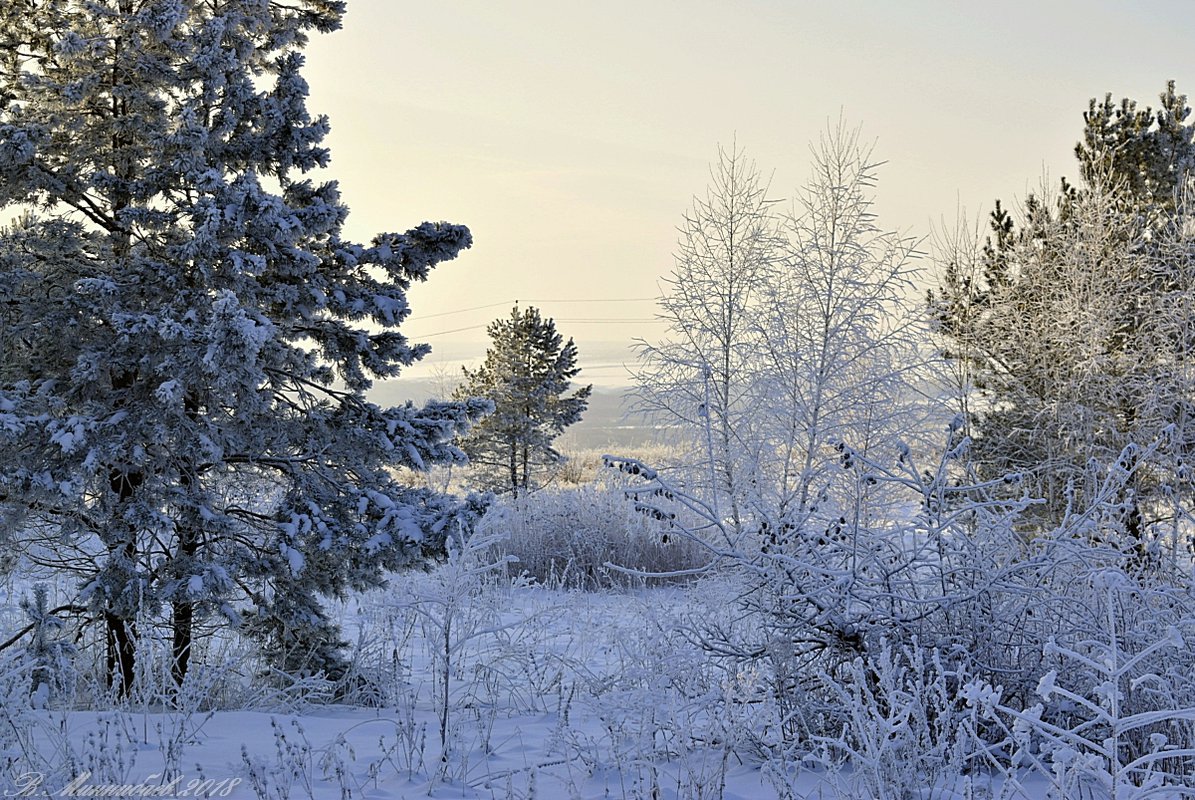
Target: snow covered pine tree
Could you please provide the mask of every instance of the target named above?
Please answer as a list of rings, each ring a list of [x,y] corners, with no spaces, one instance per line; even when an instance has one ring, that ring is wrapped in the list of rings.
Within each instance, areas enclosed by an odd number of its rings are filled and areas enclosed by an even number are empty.
[[[388,469],[464,459],[449,440],[489,409],[483,400],[381,408],[363,397],[373,378],[390,378],[429,351],[395,330],[408,313],[405,289],[472,242],[465,226],[427,222],[403,234],[381,234],[368,247],[340,239],[347,212],[334,182],[316,183],[302,176],[329,163],[327,118],[308,115],[301,50],[309,33],[338,29],[346,4],[329,0],[224,0],[9,0],[0,5],[0,207],[24,213],[0,238],[0,527],[45,565],[78,571],[82,597],[106,628],[108,679],[125,695],[134,684],[139,624],[163,623],[173,632],[173,679],[184,681],[198,621],[227,619],[261,642],[273,664],[292,672],[336,674],[343,666],[339,637],[318,599],[373,583],[436,544],[469,504],[397,484]]]
[[[974,462],[985,479],[1016,472],[1045,503],[1035,507],[1036,527],[1047,532],[1103,484],[1096,464],[1123,471],[1121,532],[1100,534],[1133,556],[1137,566],[1158,565],[1163,537],[1170,539],[1170,562],[1176,564],[1191,514],[1189,455],[1195,445],[1190,358],[1195,342],[1190,296],[1195,279],[1191,247],[1192,179],[1195,175],[1195,127],[1187,100],[1169,81],[1158,109],[1139,109],[1135,101],[1090,100],[1082,140],[1075,148],[1081,181],[1027,197],[1019,220],[996,202],[988,244],[974,254],[950,253],[941,266],[941,288],[929,297],[947,353],[974,384]]]

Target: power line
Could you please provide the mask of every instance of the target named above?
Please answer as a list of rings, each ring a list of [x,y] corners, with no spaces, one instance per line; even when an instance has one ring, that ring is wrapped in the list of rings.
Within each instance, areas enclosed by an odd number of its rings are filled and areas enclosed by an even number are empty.
[[[540,303],[576,303],[599,302],[634,302],[655,301],[659,298],[653,297],[648,297],[644,298],[624,298],[602,299],[574,299],[552,300],[535,300],[527,302]]]
[[[499,302],[467,308],[428,314],[414,314],[419,319],[427,319],[492,308],[507,305],[516,301],[501,301]]]
[[[654,301],[658,298],[650,297],[643,298],[608,298],[604,299],[596,298],[541,300],[521,301],[527,304],[576,303],[606,303]],[[515,304],[519,303],[519,299],[512,299],[471,307],[427,314],[414,314],[417,319],[428,319]]]
[[[560,322],[576,324],[604,324],[648,323],[659,322],[654,318],[573,318],[557,320]],[[429,333],[417,333],[403,332],[410,339],[423,339],[455,333],[487,328],[490,323],[485,323],[448,330]]]
[[[562,318],[556,321],[567,323],[603,324],[614,323],[645,323],[659,321],[655,318]]]
[[[405,333],[411,339],[423,339],[432,337],[473,330],[486,328],[488,323],[459,328],[450,330],[424,334],[419,334]]]

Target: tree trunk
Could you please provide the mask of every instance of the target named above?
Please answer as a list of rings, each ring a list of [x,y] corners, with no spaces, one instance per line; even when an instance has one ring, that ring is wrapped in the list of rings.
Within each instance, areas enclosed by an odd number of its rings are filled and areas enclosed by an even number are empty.
[[[119,685],[115,687],[120,697],[127,697],[131,691],[135,673],[136,641],[135,612],[117,612],[110,597],[104,613],[108,647],[107,662],[109,687],[113,686],[119,677]],[[130,206],[131,198],[127,185],[120,184],[114,189],[110,199],[114,255],[120,260],[127,258],[131,252],[131,237],[120,221],[122,212]],[[109,475],[110,486],[116,495],[118,509],[131,500],[145,476],[135,469],[114,468]],[[114,120],[127,115],[126,101],[118,97],[117,88],[125,83],[120,70],[123,59],[124,42],[118,36],[113,43],[113,59],[110,79],[112,92],[111,111]],[[114,175],[125,180],[131,179],[133,169],[124,150],[127,145],[126,137],[114,133],[111,144]],[[109,559],[126,559],[129,565],[134,564],[137,554],[136,531],[127,530],[124,541],[109,541]],[[112,375],[112,388],[116,393],[128,392],[135,385],[137,376],[134,368]],[[133,12],[131,0],[121,0],[118,11],[125,16]],[[120,398],[117,402],[123,406],[125,398]]]
[[[516,500],[519,496],[518,463],[518,450],[516,440],[512,437],[509,444],[509,475],[513,496]]]
[[[131,691],[135,675],[136,643],[136,630],[134,621],[124,619],[109,611],[105,611],[104,618],[107,634],[107,679],[109,688],[114,688],[120,698],[127,698]]]
[[[176,686],[181,688],[188,670],[192,647],[195,604],[190,595],[188,586],[184,585],[178,589],[172,602],[172,677]],[[176,576],[180,581],[187,580],[194,569],[195,556],[199,549],[202,521],[195,508],[191,506],[183,508],[177,528],[178,542],[174,558],[178,569]],[[187,459],[180,470],[180,481],[187,502],[199,502],[197,493],[199,481],[194,464]],[[188,393],[184,403],[185,413],[197,427],[200,423],[199,413],[202,401],[193,393]]]
[[[113,598],[109,597],[103,613],[107,636],[107,680],[110,688],[115,688],[121,698],[127,697],[131,691],[135,670],[136,648],[136,608],[132,612],[119,610]],[[143,482],[143,476],[139,471],[118,468],[111,471],[109,477],[110,488],[117,495],[116,508],[120,509],[132,499],[138,486]],[[135,562],[137,555],[136,531],[129,529],[124,531],[124,538],[109,540],[109,561],[123,560],[131,567]],[[129,371],[113,377],[113,389],[122,390],[132,386],[135,376]],[[131,588],[126,584],[119,589],[126,591]]]
[[[174,603],[172,620],[173,630],[172,653],[172,677],[177,687],[181,687],[185,679],[189,664],[193,635],[193,623],[194,603],[184,601]]]
[[[173,630],[172,649],[172,677],[177,688],[181,687],[187,674],[193,641],[194,603],[186,597],[176,597],[172,604],[172,626]],[[177,558],[185,565],[191,564],[198,547],[198,532],[193,525],[183,524],[179,530],[179,542]],[[180,592],[186,593],[187,587],[180,587]]]
[[[521,479],[521,488],[524,496],[529,489],[529,465],[530,447],[525,442],[522,447],[521,458],[521,466],[522,470]]]

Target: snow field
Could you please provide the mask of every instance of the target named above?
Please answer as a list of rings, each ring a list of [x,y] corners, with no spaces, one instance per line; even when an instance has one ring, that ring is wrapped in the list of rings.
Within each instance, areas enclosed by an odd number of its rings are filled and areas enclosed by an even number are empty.
[[[332,609],[350,643],[351,673],[336,685],[315,677],[283,678],[227,634],[207,640],[181,696],[170,698],[168,665],[147,635],[141,681],[132,701],[116,702],[87,680],[85,659],[63,688],[32,687],[38,666],[8,651],[0,664],[0,792],[37,797],[90,787],[126,786],[128,796],[192,796],[323,800],[335,798],[723,798],[882,798],[1022,800],[1171,799],[1185,796],[1160,773],[1140,786],[1124,763],[1098,760],[1107,730],[1128,740],[1136,725],[1195,718],[1191,709],[1149,712],[1136,720],[1110,705],[1114,687],[1185,693],[1166,671],[1125,682],[1144,657],[1160,667],[1183,664],[1181,631],[1169,627],[1144,647],[1123,637],[1116,647],[1101,645],[1096,627],[1078,651],[1054,644],[1049,654],[1078,668],[1046,672],[1033,697],[1017,698],[985,682],[954,673],[942,652],[915,644],[891,644],[834,672],[802,675],[800,692],[776,696],[775,652],[745,664],[714,650],[715,635],[740,644],[759,640],[765,620],[744,611],[742,576],[731,573],[664,587],[584,591],[530,584],[500,535],[483,532],[451,549],[449,560],[430,569],[394,575],[389,587],[350,597]],[[1110,572],[1097,574],[1091,588],[1110,614],[1137,590]],[[1153,735],[1144,758],[1168,759],[1175,775],[1193,754]],[[13,606],[30,588],[11,578],[3,590],[5,632],[19,619]],[[1069,702],[1070,728],[1050,730],[1039,703]],[[1128,617],[1109,619],[1109,629],[1149,627]],[[1079,679],[1086,670],[1099,679],[1087,692]]]

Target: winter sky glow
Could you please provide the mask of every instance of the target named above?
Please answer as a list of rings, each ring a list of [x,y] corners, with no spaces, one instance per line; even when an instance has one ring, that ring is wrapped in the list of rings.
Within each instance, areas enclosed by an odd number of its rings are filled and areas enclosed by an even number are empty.
[[[1048,172],[1051,182],[1073,171],[1071,153],[1088,99],[1108,91],[1152,104],[1170,77],[1181,92],[1195,94],[1191,41],[1195,28],[1195,6],[1183,0],[1124,3],[1107,0],[968,3],[922,0],[895,2],[532,2],[352,0],[344,31],[316,38],[308,54],[313,111],[332,117],[332,171],[353,211],[347,230],[357,239],[439,218],[470,225],[475,246],[411,293],[415,312],[405,331],[434,345],[433,365],[482,354],[485,322],[507,312],[512,299],[537,305],[579,343],[585,379],[604,385],[625,382],[618,363],[632,358],[625,348],[635,336],[653,337],[660,329],[650,321],[659,278],[671,268],[677,225],[693,194],[703,191],[716,146],[736,139],[767,173],[773,171],[772,195],[789,198],[806,177],[808,143],[838,114],[861,126],[882,160],[877,207],[881,224],[922,238],[964,209],[972,218],[990,208],[993,198],[1020,198]]]

